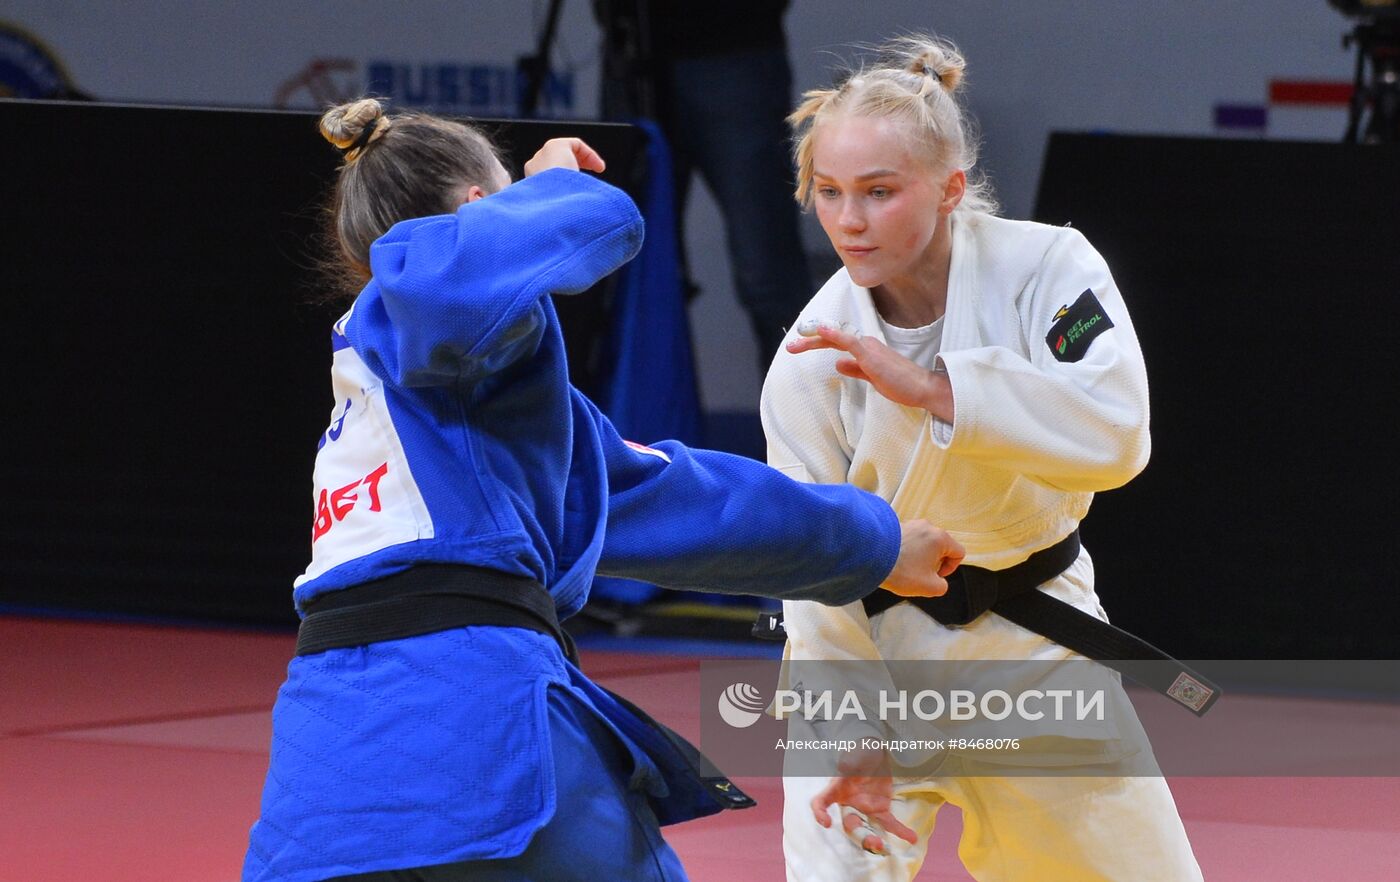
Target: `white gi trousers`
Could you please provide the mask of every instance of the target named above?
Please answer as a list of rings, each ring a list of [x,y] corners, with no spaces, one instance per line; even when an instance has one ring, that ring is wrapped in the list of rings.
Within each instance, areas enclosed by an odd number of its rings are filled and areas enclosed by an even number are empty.
[[[784,777],[783,845],[790,882],[905,882],[914,878],[923,862],[939,809],[946,803],[961,808],[964,822],[958,857],[977,882],[1192,882],[1203,879],[1166,781],[1162,778],[1130,703],[1109,699],[1110,721],[1132,754],[1084,765],[1084,774],[999,774],[1005,767],[955,754],[931,777],[895,778],[895,815],[919,835],[914,846],[885,833],[888,856],[869,855],[843,832],[836,806],[831,828],[820,827],[812,817],[809,802],[831,779],[827,777]],[[914,606],[903,603],[872,619],[870,634],[886,659],[1027,658],[1075,658],[1074,654],[990,612],[964,628],[943,627]],[[1046,586],[1051,593],[1087,612],[1106,619],[1093,588],[1093,562],[1084,551],[1070,569]],[[816,737],[809,724],[793,716],[791,738]]]

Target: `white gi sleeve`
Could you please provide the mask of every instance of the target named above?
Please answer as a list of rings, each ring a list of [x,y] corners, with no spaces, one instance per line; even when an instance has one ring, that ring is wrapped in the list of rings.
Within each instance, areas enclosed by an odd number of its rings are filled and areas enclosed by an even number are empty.
[[[1071,492],[1092,492],[1121,486],[1141,471],[1150,453],[1148,385],[1142,354],[1125,304],[1104,260],[1078,231],[1065,228],[1046,252],[1018,307],[1029,358],[1006,344],[942,352],[938,358],[951,380],[954,403],[954,424],[932,420],[933,441],[951,453],[1017,472],[1050,487]]]
[[[759,410],[766,437],[768,464],[798,481],[820,484],[846,484],[852,451],[839,413],[841,379],[829,362],[835,362],[835,353],[806,353],[806,371],[799,369],[796,356],[780,351],[765,381]],[[830,690],[839,699],[847,689],[856,690],[864,707],[876,706],[879,691],[893,691],[893,684],[870,633],[870,622],[860,601],[833,607],[810,601],[785,601],[783,607],[788,642],[785,660],[796,665],[788,677],[789,687],[817,693]],[[841,738],[882,737],[885,733],[877,721],[847,720],[820,728],[824,737]]]

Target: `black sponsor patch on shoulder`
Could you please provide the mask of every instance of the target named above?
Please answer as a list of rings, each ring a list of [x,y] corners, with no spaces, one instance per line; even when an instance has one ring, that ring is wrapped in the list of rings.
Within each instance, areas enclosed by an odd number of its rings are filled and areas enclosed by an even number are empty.
[[[1072,305],[1062,306],[1055,315],[1055,322],[1046,337],[1046,342],[1055,358],[1061,362],[1076,362],[1082,359],[1092,341],[1100,334],[1114,325],[1091,289],[1086,289]]]

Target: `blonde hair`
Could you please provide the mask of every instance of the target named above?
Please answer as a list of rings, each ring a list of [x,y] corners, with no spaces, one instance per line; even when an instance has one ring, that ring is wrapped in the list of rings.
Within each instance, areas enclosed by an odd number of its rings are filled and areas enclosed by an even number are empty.
[[[333,107],[325,111],[319,122],[319,129],[324,138],[341,150],[346,163],[352,163],[362,155],[369,145],[379,139],[392,124],[390,118],[384,115],[384,108],[378,100],[373,98],[363,98],[353,102]]]
[[[336,295],[353,294],[370,278],[369,246],[400,220],[453,212],[473,184],[490,193],[499,189],[500,152],[486,135],[469,124],[420,113],[387,114],[377,98],[364,98],[327,109],[319,121],[320,134],[342,152],[343,159],[329,204],[325,237],[338,258],[325,260],[324,266]]]
[[[851,70],[835,88],[810,90],[787,120],[794,130],[797,180],[796,199],[806,208],[812,205],[813,154],[815,133],[822,122],[842,114],[890,118],[905,123],[912,136],[913,144],[934,169],[963,169],[969,181],[957,211],[994,214],[999,209],[989,182],[976,168],[978,145],[973,121],[956,97],[965,79],[965,60],[953,43],[937,36],[910,35],[890,41],[879,48],[878,61]]]

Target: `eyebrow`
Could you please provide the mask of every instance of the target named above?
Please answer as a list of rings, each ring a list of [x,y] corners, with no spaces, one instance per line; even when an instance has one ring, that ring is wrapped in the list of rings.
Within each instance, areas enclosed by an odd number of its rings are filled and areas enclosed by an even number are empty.
[[[857,182],[861,182],[877,178],[897,175],[898,171],[887,169],[878,169],[856,176],[854,180]],[[817,177],[830,179],[830,176],[818,170],[813,170],[813,176]]]

